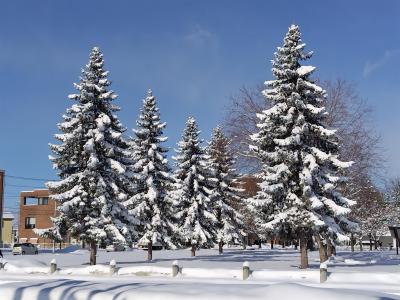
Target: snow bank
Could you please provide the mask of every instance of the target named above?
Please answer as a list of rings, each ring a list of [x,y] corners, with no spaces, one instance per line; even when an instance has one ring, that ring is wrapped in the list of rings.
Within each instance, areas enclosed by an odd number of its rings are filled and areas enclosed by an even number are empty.
[[[360,273],[362,272],[344,272],[338,273],[332,272],[328,278],[328,283],[338,283],[361,284],[383,284],[390,285],[392,284],[399,285],[400,281],[400,273],[378,272]]]
[[[251,278],[257,280],[261,280],[273,283],[282,282],[302,282],[315,283],[319,283],[320,277],[319,270],[307,270],[287,271],[265,270],[256,270],[252,272]]]
[[[109,275],[110,273],[110,266],[108,265],[91,265],[93,266],[80,267],[72,268],[62,269],[58,271],[58,274],[63,275]]]
[[[66,248],[57,250],[56,253],[71,253],[78,252],[76,251],[82,250],[82,249],[80,245],[71,245],[67,247]],[[87,252],[87,250],[83,250],[85,251],[86,254]]]
[[[117,273],[119,275],[126,275],[145,276],[172,276],[172,268],[165,267],[151,266],[133,266],[131,267],[124,267],[119,269]]]
[[[375,260],[365,260],[363,261],[357,260],[350,258],[346,258],[335,256],[333,256],[329,258],[328,264],[333,265],[360,265],[375,264],[378,262]]]
[[[192,268],[183,268],[180,276],[184,276],[194,278],[238,278],[242,279],[242,270],[240,269],[212,269]]]
[[[48,266],[44,263],[40,261],[35,260],[25,261],[21,261],[15,260],[11,261],[3,260],[4,267],[4,271],[16,274],[49,274],[50,272],[50,267]]]

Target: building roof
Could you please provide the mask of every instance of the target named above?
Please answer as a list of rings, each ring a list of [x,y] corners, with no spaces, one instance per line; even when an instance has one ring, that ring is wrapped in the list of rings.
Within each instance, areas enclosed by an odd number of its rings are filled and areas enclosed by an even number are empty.
[[[13,220],[14,218],[13,214],[10,212],[4,212],[3,215],[3,219],[9,219]]]

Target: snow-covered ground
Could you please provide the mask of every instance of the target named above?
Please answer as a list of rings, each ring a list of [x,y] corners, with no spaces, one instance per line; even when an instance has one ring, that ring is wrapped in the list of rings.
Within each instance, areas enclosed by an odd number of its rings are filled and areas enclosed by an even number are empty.
[[[98,266],[88,266],[89,251],[72,249],[67,253],[44,253],[28,256],[13,256],[9,253],[5,253],[5,270],[0,271],[0,300],[39,300],[120,299],[239,299],[268,296],[268,299],[286,299],[293,296],[299,299],[400,299],[400,257],[389,251],[357,252],[339,251],[338,256],[329,263],[329,277],[327,283],[319,284],[319,264],[317,252],[310,252],[310,270],[298,270],[299,253],[292,249],[256,249],[252,250],[226,249],[224,255],[218,255],[217,250],[200,250],[194,258],[190,257],[190,249],[171,251],[153,251],[154,260],[150,263],[145,261],[147,253],[137,249],[125,252],[110,253],[98,251]],[[249,262],[252,273],[248,280],[242,281],[242,267],[244,260]],[[171,277],[171,265],[176,259],[179,263],[182,272],[175,278]],[[55,274],[49,274],[49,262],[55,258],[59,269]],[[109,262],[114,259],[117,263],[117,274],[109,275]]]

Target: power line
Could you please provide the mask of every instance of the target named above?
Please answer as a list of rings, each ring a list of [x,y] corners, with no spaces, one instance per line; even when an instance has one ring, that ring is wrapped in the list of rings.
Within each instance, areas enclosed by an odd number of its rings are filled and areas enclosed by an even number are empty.
[[[22,187],[37,188],[42,188],[45,186],[39,186],[25,185],[21,185],[7,184],[6,182],[5,186],[8,187]]]
[[[56,179],[50,179],[38,178],[26,177],[10,175],[5,175],[5,177],[17,179],[23,180],[40,181],[53,181]]]

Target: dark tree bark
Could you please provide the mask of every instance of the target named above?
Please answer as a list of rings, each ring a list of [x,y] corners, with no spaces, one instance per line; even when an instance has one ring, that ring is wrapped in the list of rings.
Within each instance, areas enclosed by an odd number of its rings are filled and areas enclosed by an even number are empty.
[[[148,257],[147,259],[148,261],[152,261],[152,253],[153,255],[152,250],[152,241],[149,241],[148,244]]]
[[[333,246],[330,240],[328,238],[327,243],[327,256],[328,258],[332,256],[333,254]]]
[[[191,256],[194,257],[195,257],[196,250],[196,246],[194,245],[192,245],[191,250]]]
[[[222,254],[223,252],[223,243],[221,240],[218,245],[219,247],[219,254]]]
[[[319,234],[316,234],[315,237],[315,239],[317,243],[319,250],[320,261],[321,263],[325,262],[328,258],[327,254],[326,247],[323,242]]]
[[[307,238],[305,234],[303,232],[300,236],[300,247],[301,261],[300,268],[302,269],[306,269],[309,267],[308,260],[307,248],[308,244]]]
[[[90,265],[96,265],[97,248],[97,244],[96,241],[91,241],[90,244]]]

